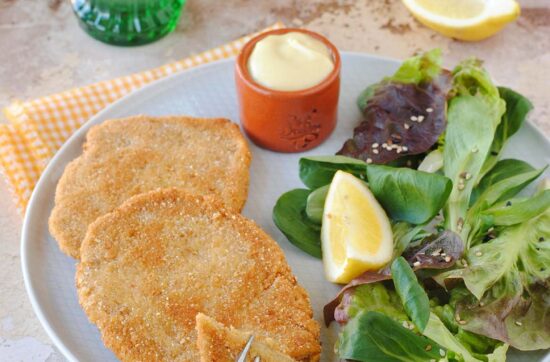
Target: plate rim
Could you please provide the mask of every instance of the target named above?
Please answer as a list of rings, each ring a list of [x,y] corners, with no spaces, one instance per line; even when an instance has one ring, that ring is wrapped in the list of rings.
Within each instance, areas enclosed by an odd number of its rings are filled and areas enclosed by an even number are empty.
[[[62,355],[70,361],[78,361],[78,359],[55,330],[50,322],[50,318],[46,315],[38,299],[34,283],[30,276],[30,266],[28,256],[30,245],[31,221],[36,210],[34,204],[38,203],[38,198],[45,181],[56,167],[59,158],[65,153],[67,148],[85,133],[92,126],[101,122],[104,115],[114,111],[133,98],[142,96],[163,88],[164,84],[174,82],[177,78],[186,76],[191,73],[198,72],[211,67],[216,67],[226,63],[234,62],[236,57],[225,58],[183,70],[154,81],[121,97],[91,117],[66,140],[48,163],[36,184],[29,200],[22,225],[20,243],[20,253],[22,274],[26,292],[31,304],[34,313],[56,348],[60,351]],[[342,58],[357,57],[399,64],[403,62],[399,59],[367,53],[350,51],[340,51]],[[550,139],[530,118],[525,121],[550,147]]]

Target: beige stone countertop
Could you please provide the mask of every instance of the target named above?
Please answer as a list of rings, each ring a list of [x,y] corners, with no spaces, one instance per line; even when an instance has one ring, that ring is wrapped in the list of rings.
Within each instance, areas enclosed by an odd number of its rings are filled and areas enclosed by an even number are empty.
[[[0,0],[0,108],[5,106],[15,99],[29,99],[74,87],[154,67],[218,45],[281,20],[288,25],[305,27],[326,35],[342,50],[357,51],[403,59],[418,51],[439,47],[443,50],[446,63],[450,65],[465,57],[476,56],[485,60],[485,65],[498,83],[509,86],[529,97],[536,106],[530,117],[546,135],[550,135],[550,0],[521,0],[522,14],[519,20],[488,40],[475,43],[466,43],[446,38],[424,27],[412,18],[399,0],[371,0],[349,1],[294,0],[252,1],[189,0],[177,30],[156,43],[136,48],[113,47],[96,41],[79,29],[68,0]],[[23,285],[19,256],[21,219],[15,209],[4,180],[0,177],[0,361],[64,361],[63,357],[55,349],[33,313]]]

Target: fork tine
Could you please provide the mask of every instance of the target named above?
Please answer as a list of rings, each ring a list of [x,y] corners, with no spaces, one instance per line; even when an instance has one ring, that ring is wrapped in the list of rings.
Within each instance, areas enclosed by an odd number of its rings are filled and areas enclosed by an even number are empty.
[[[242,351],[238,357],[236,361],[237,362],[245,362],[249,350],[254,339],[254,335],[251,335]]]

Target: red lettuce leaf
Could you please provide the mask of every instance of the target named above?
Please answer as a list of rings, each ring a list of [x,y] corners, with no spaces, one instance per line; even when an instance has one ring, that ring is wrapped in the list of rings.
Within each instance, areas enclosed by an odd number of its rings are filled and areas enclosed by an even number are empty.
[[[424,153],[432,147],[446,128],[446,106],[447,96],[451,86],[451,79],[450,72],[442,70],[441,74],[431,81],[418,84],[405,84],[392,81],[384,81],[374,88],[373,93],[366,103],[366,107],[362,111],[365,119],[355,128],[353,137],[345,142],[338,154],[365,160],[369,159],[374,163],[385,164],[402,157]],[[384,143],[393,149],[389,150],[383,147]],[[378,148],[372,145],[378,143]]]

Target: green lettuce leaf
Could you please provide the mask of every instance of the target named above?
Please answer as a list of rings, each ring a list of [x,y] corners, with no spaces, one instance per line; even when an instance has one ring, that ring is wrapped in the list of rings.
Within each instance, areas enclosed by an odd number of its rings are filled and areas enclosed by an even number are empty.
[[[506,228],[494,239],[488,242],[477,245],[468,250],[466,256],[468,267],[460,271],[460,276],[464,281],[467,288],[479,299],[483,298],[484,293],[498,281],[509,273],[513,273],[517,270],[528,285],[536,281],[545,280],[550,277],[550,219],[550,211],[521,224]]]
[[[306,214],[307,199],[312,191],[305,189],[294,189],[281,195],[274,206],[272,217],[275,224],[292,244],[309,254],[318,258],[322,257],[320,234],[320,226],[309,219]]]
[[[521,160],[513,159],[505,159],[497,162],[491,169],[479,182],[477,186],[473,189],[470,201],[470,205],[473,205],[477,200],[481,194],[494,184],[513,176],[534,171],[536,169],[526,162]],[[515,196],[509,194],[508,197]]]
[[[391,264],[391,273],[394,283],[396,291],[400,298],[404,308],[408,315],[419,330],[422,331],[426,328],[430,313],[430,308],[428,296],[418,281],[414,273],[408,263],[403,257],[399,257]]]
[[[456,323],[454,309],[449,305],[439,306],[437,302],[432,300],[432,311],[429,316],[428,323],[422,335],[432,340],[431,346],[433,350],[439,345],[442,350],[447,350],[446,357],[448,361],[469,361],[473,362],[486,361],[503,361],[507,346],[497,341],[464,330]],[[403,326],[413,332],[419,332],[407,315],[396,292],[388,289],[381,283],[361,285],[350,291],[346,292],[338,308],[342,314],[346,314],[345,318],[336,318],[347,327],[359,316],[369,312],[381,313],[395,321],[394,329]],[[340,343],[345,342],[347,351],[357,351],[367,347],[361,346],[361,341],[365,341],[361,334],[353,335],[358,329],[357,324],[352,328],[348,328],[346,337],[340,336]],[[374,358],[368,361],[377,361],[382,359]],[[436,360],[441,360],[442,356],[438,356]],[[401,338],[396,333],[395,338]],[[389,334],[384,336],[389,339]],[[393,344],[393,339],[388,342]],[[370,346],[367,350],[372,350]]]
[[[424,331],[424,335],[445,348],[459,355],[464,362],[495,361],[505,361],[506,352],[509,347],[506,345],[497,345],[492,352],[487,355],[481,355],[473,353],[465,346],[464,342],[459,339],[456,335],[451,332],[435,313],[431,313],[429,319],[426,329]],[[474,343],[478,343],[477,339],[482,337],[469,334],[469,340]]]
[[[338,354],[341,359],[369,362],[373,361],[388,362],[424,362],[439,359],[446,355],[446,351],[430,339],[416,334],[409,329],[405,328],[391,318],[381,313],[372,311],[361,311],[344,326],[337,345]]]
[[[506,103],[506,110],[496,131],[491,147],[490,152],[485,161],[481,171],[480,176],[484,175],[491,170],[498,160],[504,146],[507,142],[509,138],[517,132],[523,124],[529,112],[533,109],[533,105],[527,98],[511,89],[503,87],[498,88],[500,96]]]
[[[396,168],[379,165],[367,165],[367,177],[370,189],[392,219],[405,221],[415,224],[423,224],[429,221],[441,210],[448,198],[453,185],[449,179],[441,175],[404,168]]]
[[[514,199],[499,203],[488,209],[480,213],[480,217],[482,218],[485,225],[498,226],[510,226],[524,222],[536,217],[550,208],[550,190],[545,190],[529,198]]]
[[[454,97],[448,102],[447,125],[444,150],[444,174],[453,181],[453,188],[445,209],[445,220],[447,228],[458,233],[466,241],[467,232],[463,232],[463,227],[470,200],[470,196],[475,182],[479,177],[483,164],[489,153],[495,133],[505,109],[505,102],[500,97],[498,90],[492,82],[488,74],[481,66],[480,62],[475,60],[468,60],[457,66],[453,72]]]
[[[315,189],[330,184],[335,173],[340,170],[350,173],[364,180],[366,176],[366,163],[360,160],[343,156],[337,155],[335,156],[318,156],[304,157],[299,160],[299,175],[302,182],[310,189]]]

